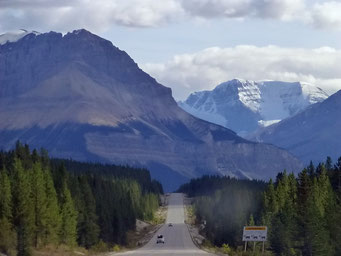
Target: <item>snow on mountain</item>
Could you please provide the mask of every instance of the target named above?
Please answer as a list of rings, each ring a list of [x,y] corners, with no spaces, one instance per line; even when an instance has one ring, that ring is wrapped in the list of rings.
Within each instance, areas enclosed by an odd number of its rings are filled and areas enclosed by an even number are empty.
[[[172,96],[170,89],[160,84],[148,74],[142,71],[129,55],[115,46],[109,41],[99,37],[86,30],[77,30],[64,35],[54,32],[45,33],[38,36],[28,35],[16,42],[0,45],[0,149],[11,149],[17,140],[28,144],[33,148],[46,148],[53,157],[68,158],[84,161],[111,163],[144,167],[150,169],[152,177],[161,181],[166,191],[173,191],[181,184],[192,178],[208,174],[219,174],[243,178],[266,179],[273,177],[281,170],[298,171],[302,166],[298,159],[286,151],[271,145],[247,141],[239,137],[233,131],[196,118],[179,108]]]
[[[0,35],[0,45],[7,44],[5,43],[12,42],[10,43],[16,42],[18,41],[24,37],[29,34],[32,34],[39,35],[40,33],[36,31],[28,31],[24,29],[19,29],[21,30],[18,30],[10,32],[3,34]]]
[[[221,84],[211,91],[204,91],[192,93],[184,102],[178,102],[179,106],[191,114],[202,119],[227,127],[235,131],[240,135],[244,136],[255,131],[259,128],[271,125],[296,114],[305,109],[310,105],[325,100],[329,95],[318,87],[308,83],[300,82],[262,81],[252,81],[239,79],[235,79]]]
[[[303,111],[292,117],[286,119],[277,124],[261,129],[250,137],[253,140],[272,144],[288,150],[296,156],[300,158],[303,163],[307,164],[312,161],[316,164],[325,160],[328,155],[335,161],[341,156],[341,140],[339,139],[341,136],[341,118],[341,90],[332,95],[327,99],[320,103],[315,104],[307,108]]]

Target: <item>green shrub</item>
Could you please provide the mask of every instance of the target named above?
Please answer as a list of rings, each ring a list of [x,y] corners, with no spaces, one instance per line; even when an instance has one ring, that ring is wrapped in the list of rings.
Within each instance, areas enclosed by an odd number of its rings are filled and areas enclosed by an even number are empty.
[[[116,244],[116,245],[113,246],[113,251],[115,252],[119,252],[121,250],[120,246]]]
[[[225,254],[229,254],[231,251],[231,249],[228,244],[224,243],[221,248],[223,253]]]

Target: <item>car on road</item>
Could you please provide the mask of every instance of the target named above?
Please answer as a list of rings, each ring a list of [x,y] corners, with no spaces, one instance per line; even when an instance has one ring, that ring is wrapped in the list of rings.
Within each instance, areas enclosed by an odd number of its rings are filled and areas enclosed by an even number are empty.
[[[164,236],[162,235],[158,235],[157,238],[157,243],[156,241],[157,245],[159,243],[163,243],[164,245],[165,241]]]
[[[173,224],[171,223],[168,224],[169,227],[173,227]]]

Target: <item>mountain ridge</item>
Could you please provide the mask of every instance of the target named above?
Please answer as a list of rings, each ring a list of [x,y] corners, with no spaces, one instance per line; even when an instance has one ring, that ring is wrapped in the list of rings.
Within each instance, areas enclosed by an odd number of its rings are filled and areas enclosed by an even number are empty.
[[[267,127],[252,135],[249,138],[256,141],[271,143],[280,147],[288,150],[300,158],[304,164],[308,164],[311,160],[316,164],[325,160],[327,156],[330,156],[335,162],[341,154],[341,143],[338,139],[341,135],[341,122],[339,117],[341,116],[341,90],[340,90],[322,102],[310,106],[305,110],[292,117],[291,117],[271,126]]]
[[[0,148],[7,149],[13,147],[17,139],[36,148],[44,147],[55,157],[72,158],[78,160],[87,160],[146,167],[150,169],[153,177],[159,179],[169,192],[190,178],[210,173],[246,178],[266,179],[285,169],[289,171],[298,171],[302,167],[300,162],[288,152],[270,145],[251,142],[239,137],[233,131],[193,117],[180,108],[171,95],[171,89],[160,84],[148,74],[142,71],[129,55],[115,46],[109,41],[101,38],[85,30],[78,30],[64,35],[54,32],[36,35],[28,35],[15,42],[10,42],[0,46],[0,119],[5,121],[0,124]]]
[[[255,131],[261,127],[267,126],[294,115],[303,110],[310,105],[321,101],[327,98],[328,94],[318,87],[302,82],[261,81],[252,81],[240,79],[234,79],[217,85],[212,91],[201,91],[193,93],[183,102],[178,102],[179,106],[189,113],[199,118],[218,124],[236,131],[239,135],[244,136]]]

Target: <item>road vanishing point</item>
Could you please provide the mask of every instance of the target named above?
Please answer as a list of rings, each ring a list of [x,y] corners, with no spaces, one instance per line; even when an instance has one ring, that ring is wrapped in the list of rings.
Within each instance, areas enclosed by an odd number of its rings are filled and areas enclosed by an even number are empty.
[[[166,223],[161,227],[147,244],[141,248],[136,250],[122,253],[118,253],[112,254],[112,256],[117,255],[128,256],[132,255],[147,256],[153,255],[172,256],[180,256],[182,255],[187,256],[191,255],[196,256],[212,256],[215,254],[210,254],[206,252],[199,249],[194,244],[191,237],[188,229],[184,221],[185,219],[183,199],[183,194],[177,193],[171,193],[169,199],[167,217]],[[165,239],[165,243],[156,243],[157,237],[161,233]],[[172,223],[174,225],[172,227],[168,227],[168,223]]]

